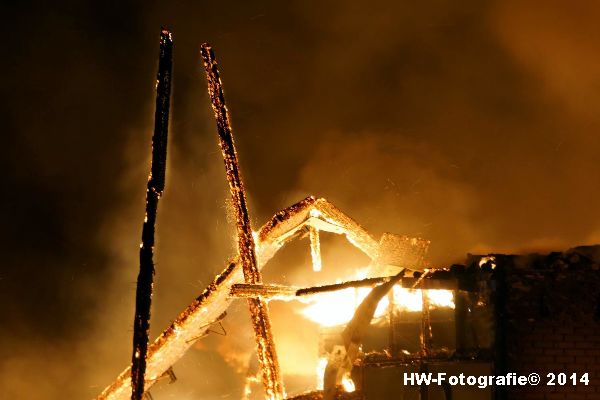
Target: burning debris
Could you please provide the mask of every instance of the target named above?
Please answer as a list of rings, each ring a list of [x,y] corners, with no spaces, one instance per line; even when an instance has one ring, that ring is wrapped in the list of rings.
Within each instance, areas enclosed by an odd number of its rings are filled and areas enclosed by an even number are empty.
[[[457,317],[466,315],[465,307],[487,309],[490,303],[489,293],[480,290],[476,305],[472,294],[484,279],[479,276],[479,270],[471,271],[469,277],[447,270],[425,269],[425,258],[429,244],[427,240],[386,233],[378,241],[362,227],[325,199],[310,196],[277,213],[257,232],[252,232],[245,193],[215,57],[209,45],[202,45],[201,53],[208,82],[208,90],[217,123],[217,129],[236,218],[238,254],[193,303],[146,349],[153,267],[152,260],[153,230],[158,199],[164,188],[164,167],[170,74],[171,34],[161,40],[161,61],[159,72],[156,142],[153,149],[152,173],[148,186],[150,210],[145,224],[141,256],[140,286],[138,297],[143,312],[136,311],[133,364],[98,396],[97,400],[127,399],[129,393],[136,400],[163,376],[173,376],[172,367],[196,341],[203,337],[224,318],[226,310],[235,298],[247,298],[256,340],[259,374],[248,373],[244,396],[249,399],[252,384],[261,376],[266,400],[283,400],[286,396],[271,330],[268,300],[299,300],[307,305],[302,311],[302,315],[320,326],[319,361],[317,368],[318,390],[288,399],[362,399],[377,384],[370,371],[383,365],[396,369],[417,366],[420,371],[428,370],[430,362],[454,362],[467,354],[472,361],[478,358],[463,347],[465,333],[474,328]],[[369,257],[371,263],[348,281],[303,288],[266,284],[261,279],[261,268],[286,244],[295,239],[309,236],[313,271],[321,271],[320,231],[341,235]],[[151,230],[152,236],[146,237],[146,224]],[[169,61],[167,71],[162,56]]]

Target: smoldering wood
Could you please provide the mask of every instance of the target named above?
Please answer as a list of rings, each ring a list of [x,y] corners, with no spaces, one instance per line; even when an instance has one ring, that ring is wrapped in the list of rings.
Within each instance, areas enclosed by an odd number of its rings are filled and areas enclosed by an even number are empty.
[[[289,237],[297,234],[298,230],[311,226],[322,231],[344,235],[348,241],[374,261],[379,256],[379,243],[361,226],[324,198],[317,198],[310,196],[301,201],[277,213],[265,226],[263,231],[259,232],[258,238],[263,242],[265,235],[276,237],[281,246],[288,241]]]
[[[295,298],[309,296],[351,288],[375,286],[390,279],[387,277],[378,277],[376,278],[369,278],[361,280],[344,282],[342,283],[304,288],[290,287],[292,286],[271,285],[257,284],[259,285],[247,284],[234,284],[229,295],[233,297],[245,298],[254,297],[259,297],[271,300],[292,300]]]
[[[236,218],[239,259],[242,265],[242,269],[246,283],[256,284],[261,282],[261,276],[257,265],[254,240],[247,206],[247,202],[228,114],[217,63],[212,48],[206,43],[201,46],[201,52],[208,83],[208,91],[217,124],[217,130],[225,167]],[[266,396],[269,399],[282,399],[284,395],[283,385],[276,350],[273,342],[267,302],[258,297],[248,299],[248,303],[257,344],[257,354],[262,373]]]
[[[310,226],[309,229],[309,235],[311,255],[311,259],[314,271],[318,272],[322,270],[322,260],[320,246],[319,230],[317,228]]]
[[[237,284],[233,285],[230,296],[244,298],[258,296],[267,299],[292,300],[295,297],[309,296],[351,288],[366,287],[371,287],[392,280],[393,276],[385,277],[373,277],[360,280],[354,280],[340,283],[303,288],[299,288],[290,286],[257,284]],[[419,288],[431,289],[456,290],[458,285],[455,279],[431,279],[423,279],[419,284]],[[397,282],[404,288],[415,288],[416,279],[403,277]]]
[[[172,56],[173,42],[171,34],[168,30],[162,28],[160,38],[159,63],[157,77],[155,119],[154,132],[152,140],[152,158],[151,171],[148,181],[146,195],[146,211],[143,225],[139,259],[140,259],[140,266],[136,290],[136,303],[133,332],[133,345],[131,371],[131,400],[141,400],[144,394],[145,386],[146,359],[148,348],[148,342],[154,270],[153,251],[155,240],[155,226],[157,214],[158,202],[163,193],[165,186],[168,128],[172,70]]]
[[[299,288],[276,285],[254,284],[234,284],[231,289],[230,294],[231,297],[244,298],[254,298],[258,297],[271,300],[275,299],[280,300],[290,300],[296,297],[296,293]]]
[[[260,297],[264,299],[273,300],[292,300],[297,297],[302,297],[343,290],[348,288],[371,287],[388,281],[394,277],[392,275],[387,277],[373,277],[360,280],[354,280],[340,283],[303,288],[288,286],[268,284],[236,284],[232,286],[230,293],[230,297],[243,298]],[[456,279],[446,279],[424,278],[418,282],[418,287],[424,289],[432,289],[455,290],[459,287]],[[415,288],[416,278],[403,277],[397,282],[404,288]]]
[[[377,263],[381,265],[392,265],[407,268],[414,270],[423,270],[425,258],[431,241],[422,238],[412,237],[385,232],[380,239],[379,245],[380,251],[379,257]]]
[[[381,283],[389,281],[392,277],[372,277],[367,279],[349,281],[340,283],[325,285],[318,286],[307,288],[299,289],[296,294],[298,296],[305,296],[312,295],[334,291],[341,290],[348,288],[365,287],[374,286]]]

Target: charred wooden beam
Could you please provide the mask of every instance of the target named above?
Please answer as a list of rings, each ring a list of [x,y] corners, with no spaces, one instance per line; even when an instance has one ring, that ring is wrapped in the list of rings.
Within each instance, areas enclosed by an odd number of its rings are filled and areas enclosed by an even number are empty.
[[[156,92],[156,103],[154,132],[152,140],[152,158],[151,171],[148,181],[146,195],[146,212],[143,225],[140,252],[140,266],[136,291],[136,303],[133,332],[133,349],[131,371],[131,396],[132,400],[141,400],[144,394],[146,359],[148,348],[148,340],[154,270],[153,253],[155,238],[155,226],[159,199],[162,195],[165,187],[165,182],[168,128],[172,74],[172,56],[173,42],[171,33],[166,29],[162,29],[160,37],[160,45]]]
[[[220,146],[224,160],[227,178],[229,185],[236,217],[238,241],[238,253],[246,283],[255,284],[261,283],[261,275],[257,265],[254,240],[249,217],[245,192],[240,171],[231,127],[217,64],[214,53],[210,45],[205,43],[201,47],[201,53],[208,82],[208,90],[216,120]],[[252,323],[256,337],[258,358],[262,373],[266,398],[275,400],[283,399],[284,393],[275,346],[273,341],[267,303],[258,297],[248,299]]]
[[[312,295],[334,291],[341,290],[348,288],[365,287],[374,286],[388,281],[393,277],[375,277],[359,280],[349,281],[340,283],[304,288],[297,290],[296,295],[299,296],[303,296]]]
[[[292,300],[297,297],[301,297],[342,290],[349,288],[368,287],[372,287],[388,281],[394,277],[375,277],[356,280],[333,284],[303,288],[279,285],[259,284],[234,284],[231,289],[230,296],[237,298],[247,298],[258,297],[270,300]],[[456,290],[457,282],[453,279],[425,279],[419,282],[419,288],[430,289]],[[399,282],[403,288],[413,288],[417,278],[402,278]]]
[[[297,297],[309,296],[329,292],[352,288],[374,286],[381,283],[389,281],[390,277],[379,277],[375,278],[369,278],[361,280],[344,282],[343,283],[320,286],[304,288],[276,285],[250,284],[234,284],[230,292],[230,296],[242,298],[259,297],[266,299],[291,300]]]
[[[293,299],[296,295],[298,288],[285,286],[275,285],[251,284],[234,284],[230,292],[230,297],[245,298],[254,298],[259,297],[265,299],[269,299],[288,300]]]

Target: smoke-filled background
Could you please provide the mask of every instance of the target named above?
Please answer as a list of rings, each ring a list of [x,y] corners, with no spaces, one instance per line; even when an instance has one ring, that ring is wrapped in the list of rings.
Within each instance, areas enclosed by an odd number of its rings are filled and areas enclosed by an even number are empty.
[[[152,133],[159,30],[162,23],[173,29],[175,41],[174,81],[166,195],[159,207],[157,257],[152,326],[153,338],[207,285],[235,251],[234,233],[227,215],[227,188],[199,55],[199,45],[206,40],[213,44],[220,63],[255,229],[277,211],[310,194],[326,197],[378,237],[384,230],[431,239],[430,263],[443,266],[462,259],[466,252],[550,250],[600,242],[600,137],[597,133],[600,126],[600,6],[594,1],[438,1],[417,2],[377,1],[283,2],[273,1],[87,2],[16,2],[4,8],[1,69],[2,155],[0,310],[0,399],[89,399],[99,393],[129,362],[137,261]],[[240,398],[252,343],[245,304],[237,301],[225,322],[226,341],[213,334],[199,342],[174,369],[180,380],[173,385],[158,383],[154,398],[203,399]],[[316,283],[321,277],[310,272],[307,240],[265,269],[265,280],[289,283]],[[365,263],[335,241],[323,244],[324,268],[331,278],[336,264]],[[282,352],[284,372],[303,354],[312,354],[315,343],[303,343],[301,329]],[[285,329],[280,305],[273,305],[275,334]]]

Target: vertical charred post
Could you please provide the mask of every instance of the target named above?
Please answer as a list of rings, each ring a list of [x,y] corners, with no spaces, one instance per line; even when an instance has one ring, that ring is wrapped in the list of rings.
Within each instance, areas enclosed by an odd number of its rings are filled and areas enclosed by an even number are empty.
[[[313,226],[309,226],[309,234],[311,253],[311,258],[314,272],[320,272],[322,269],[322,261],[321,256],[320,245],[319,230]]]
[[[163,193],[165,185],[168,127],[172,73],[172,54],[173,44],[171,32],[163,28],[161,32],[160,41],[159,62],[157,78],[155,120],[154,131],[152,141],[152,158],[151,171],[148,181],[146,195],[146,212],[142,232],[142,238],[140,248],[140,268],[137,282],[136,295],[136,306],[134,319],[133,348],[131,374],[132,400],[143,400],[144,386],[149,331],[149,327],[154,270],[153,257],[153,251],[155,239],[155,225],[159,200]]]
[[[236,217],[238,241],[238,251],[246,283],[254,284],[261,283],[261,276],[256,263],[255,245],[249,217],[246,198],[238,163],[237,156],[217,64],[212,48],[207,44],[202,44],[201,51],[208,83],[208,90],[216,120],[220,146],[223,155],[227,178],[229,185]],[[261,368],[266,398],[275,400],[284,399],[284,390],[281,380],[278,361],[272,337],[267,303],[259,298],[249,298],[248,302],[256,338],[258,359]]]

